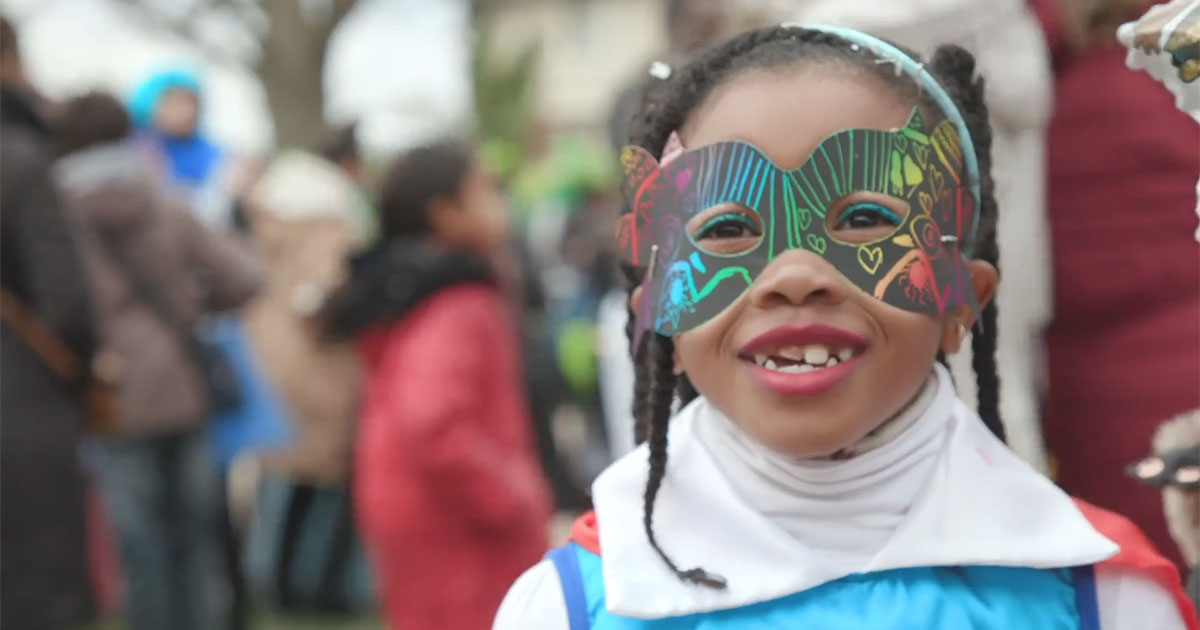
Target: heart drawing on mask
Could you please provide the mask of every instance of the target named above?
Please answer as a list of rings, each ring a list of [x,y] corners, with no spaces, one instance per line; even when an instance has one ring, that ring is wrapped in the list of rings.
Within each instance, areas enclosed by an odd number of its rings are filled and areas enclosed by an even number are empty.
[[[799,225],[802,230],[807,230],[811,224],[812,218],[809,210],[805,207],[797,207],[797,214]]]
[[[883,250],[879,247],[860,246],[857,251],[858,261],[865,271],[873,275],[876,274],[883,260]]]
[[[819,254],[824,255],[827,249],[827,244],[826,239],[818,235],[810,233],[806,236],[806,240],[810,248]]]
[[[916,162],[923,170],[928,166],[929,150],[928,146],[916,146],[915,150]]]
[[[681,172],[677,174],[675,183],[677,191],[684,191],[690,182],[693,176],[693,171],[690,169]]]
[[[925,192],[919,192],[918,195],[919,202],[923,214],[926,215],[932,216],[933,199],[931,195]]]

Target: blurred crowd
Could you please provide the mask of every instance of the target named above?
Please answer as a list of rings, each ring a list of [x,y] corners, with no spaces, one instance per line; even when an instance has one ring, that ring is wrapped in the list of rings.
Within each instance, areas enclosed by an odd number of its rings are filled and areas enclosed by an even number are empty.
[[[54,103],[42,97],[23,72],[18,34],[6,20],[0,33],[0,217],[2,221],[2,559],[0,627],[33,630],[75,627],[118,612],[133,630],[248,628],[259,609],[357,616],[381,606],[388,628],[486,628],[509,584],[563,534],[557,517],[585,509],[588,483],[607,463],[634,448],[626,289],[615,264],[612,221],[620,206],[617,155],[629,122],[676,65],[738,27],[723,1],[671,0],[661,49],[614,99],[606,139],[539,131],[519,164],[507,164],[463,138],[431,143],[379,164],[364,159],[356,125],[330,127],[313,146],[287,148],[262,161],[236,161],[202,132],[205,85],[191,72],[173,68],[151,76],[131,94],[87,93]],[[1196,545],[1175,549],[1157,494],[1124,475],[1124,467],[1149,452],[1159,422],[1200,407],[1200,273],[1195,214],[1200,132],[1151,78],[1128,70],[1112,32],[1152,3],[1134,0],[894,1],[808,0],[762,11],[764,19],[849,24],[922,51],[949,40],[975,51],[990,91],[1000,198],[1002,407],[1013,448],[1072,494],[1130,516],[1184,569],[1198,562]],[[956,372],[970,375],[968,352]]]

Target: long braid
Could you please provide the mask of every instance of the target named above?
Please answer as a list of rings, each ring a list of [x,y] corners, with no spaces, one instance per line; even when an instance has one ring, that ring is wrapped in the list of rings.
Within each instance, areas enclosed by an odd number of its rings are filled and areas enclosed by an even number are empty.
[[[644,494],[643,526],[650,544],[662,560],[681,580],[718,589],[724,588],[726,584],[723,578],[698,567],[682,571],[659,545],[653,527],[653,517],[656,498],[665,476],[667,460],[668,428],[677,377],[673,370],[673,340],[654,333],[647,344],[647,363],[651,366],[649,396],[650,403],[646,408],[647,417],[641,419],[648,428],[649,462],[649,472]]]
[[[648,408],[651,400],[650,390],[651,386],[651,369],[645,361],[635,361],[634,366],[634,381],[632,407],[631,411],[635,421],[634,428],[634,443],[639,445],[647,440],[649,429],[645,419],[650,417]],[[628,306],[625,333],[628,340],[632,344],[636,322],[636,315],[633,310],[632,306]],[[650,340],[644,337],[639,348],[631,349],[634,357],[642,356],[645,352]]]
[[[931,70],[938,75],[941,82],[952,89],[975,145],[980,173],[980,228],[974,253],[975,257],[988,262],[999,269],[999,252],[996,226],[998,211],[992,167],[992,131],[989,121],[989,113],[984,94],[984,80],[975,75],[975,60],[971,54],[958,46],[947,45],[938,48],[930,62]],[[998,340],[998,310],[994,299],[983,310],[979,329],[972,336],[972,366],[977,382],[977,410],[985,425],[1002,441],[1006,439],[1006,432],[1000,414],[1000,386],[995,356]]]

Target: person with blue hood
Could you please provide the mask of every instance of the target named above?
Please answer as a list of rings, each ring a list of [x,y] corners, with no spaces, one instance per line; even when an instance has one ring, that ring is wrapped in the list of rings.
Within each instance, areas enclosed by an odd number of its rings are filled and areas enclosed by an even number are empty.
[[[231,205],[227,187],[224,182],[225,160],[222,151],[200,131],[199,123],[202,106],[202,92],[199,74],[187,69],[175,68],[154,73],[135,90],[129,104],[130,113],[142,142],[162,166],[163,173],[171,186],[187,197],[196,218],[210,227],[223,228],[228,224]]]
[[[187,68],[172,68],[153,74],[132,93],[128,106],[136,131],[135,138],[161,167],[161,174],[167,185],[185,201],[193,217],[213,231],[233,230],[233,201],[227,176],[227,155],[203,133],[200,123],[204,97],[200,76]],[[239,317],[226,315],[209,319],[202,327],[201,334],[225,356],[236,380],[236,395],[230,404],[214,408],[209,425],[209,436],[223,475],[221,487],[227,487],[227,476],[239,454],[283,448],[291,441],[290,423],[286,407],[267,379]],[[222,519],[227,571],[232,600],[229,607],[230,627],[237,629],[246,627],[249,603],[247,590],[241,570],[241,542],[237,528],[226,513]],[[221,501],[222,512],[228,509],[228,498]]]

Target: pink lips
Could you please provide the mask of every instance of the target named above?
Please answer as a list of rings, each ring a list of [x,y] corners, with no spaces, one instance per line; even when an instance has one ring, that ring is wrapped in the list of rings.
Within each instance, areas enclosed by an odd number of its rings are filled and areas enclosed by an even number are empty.
[[[780,395],[789,396],[814,396],[830,390],[851,373],[858,365],[868,345],[867,340],[859,335],[836,327],[820,324],[783,326],[772,329],[746,343],[739,352],[739,356],[745,360],[757,378],[764,386]],[[851,348],[856,352],[853,357],[834,366],[803,373],[787,373],[768,369],[754,362],[753,357],[757,354],[765,354],[785,346],[803,346],[817,344],[832,348]]]

